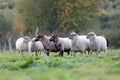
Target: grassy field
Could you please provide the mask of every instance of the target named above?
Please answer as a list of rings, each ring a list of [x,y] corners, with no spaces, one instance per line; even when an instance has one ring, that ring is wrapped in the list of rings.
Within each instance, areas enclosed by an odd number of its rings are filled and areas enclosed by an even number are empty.
[[[92,56],[85,54],[82,55],[79,53],[78,52],[76,57],[72,56],[67,56],[67,54],[64,55],[64,57],[56,57],[54,56],[58,53],[51,53],[49,57],[48,57],[43,54],[40,55],[36,57],[34,56],[30,56],[32,55],[28,53],[24,55],[24,57],[19,54],[15,52],[13,53],[15,54],[9,54],[6,52],[0,54],[0,80],[120,80],[120,50],[108,50],[106,54],[101,54],[101,56],[91,55]]]

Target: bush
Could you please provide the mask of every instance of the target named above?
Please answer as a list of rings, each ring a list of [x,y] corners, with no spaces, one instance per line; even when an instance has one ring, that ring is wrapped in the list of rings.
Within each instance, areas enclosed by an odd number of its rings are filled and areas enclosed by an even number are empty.
[[[107,36],[110,42],[110,46],[117,48],[120,47],[120,33],[117,29],[116,31],[110,31],[112,32],[107,35]]]

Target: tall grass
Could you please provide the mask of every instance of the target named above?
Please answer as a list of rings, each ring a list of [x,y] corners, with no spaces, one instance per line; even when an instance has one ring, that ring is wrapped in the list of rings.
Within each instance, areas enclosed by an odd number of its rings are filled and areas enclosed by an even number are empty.
[[[49,57],[44,54],[41,54],[37,56],[33,56],[29,53],[25,53],[25,55],[23,56],[16,52],[13,52],[13,54],[9,54],[6,52],[0,54],[0,80],[120,80],[119,73],[120,75],[120,50],[108,50],[107,53],[104,53],[100,56],[94,55],[96,54],[90,55],[84,54],[82,55],[79,53],[78,52],[76,57],[72,56],[69,56],[65,53],[63,57],[54,57],[59,53],[51,53]]]

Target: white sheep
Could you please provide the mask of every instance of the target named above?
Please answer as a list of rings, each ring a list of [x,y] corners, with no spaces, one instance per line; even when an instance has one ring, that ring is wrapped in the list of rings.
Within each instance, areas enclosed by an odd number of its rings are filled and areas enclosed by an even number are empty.
[[[44,48],[41,42],[42,41],[36,41],[35,43],[35,38],[33,38],[33,40],[32,38],[30,42],[29,40],[28,46],[28,50],[29,52],[33,52],[33,55],[38,55],[38,52],[42,53],[40,52],[45,50],[44,49]]]
[[[107,51],[107,42],[106,38],[102,36],[98,36],[93,32],[89,32],[87,36],[87,37],[90,41],[90,52],[92,55],[92,51],[96,51],[97,53],[95,54],[100,54],[101,51],[105,51],[103,52]]]
[[[71,38],[72,50],[72,55],[74,51],[74,55],[75,57],[75,52],[87,53],[86,52],[87,50],[89,55],[89,46],[90,42],[89,39],[87,39],[85,35],[83,35],[79,36],[77,33],[74,32],[70,33],[69,38],[70,40]]]
[[[59,56],[63,56],[63,52],[67,52],[69,56],[71,49],[71,40],[70,39],[66,37],[67,38],[61,38],[59,37],[55,34],[53,34],[49,40],[54,42],[57,49],[58,50],[60,51]]]
[[[28,42],[30,41],[30,37],[26,36],[25,37],[21,37],[17,39],[15,45],[17,50],[21,53],[22,53],[23,56],[23,51],[27,51],[28,49]]]

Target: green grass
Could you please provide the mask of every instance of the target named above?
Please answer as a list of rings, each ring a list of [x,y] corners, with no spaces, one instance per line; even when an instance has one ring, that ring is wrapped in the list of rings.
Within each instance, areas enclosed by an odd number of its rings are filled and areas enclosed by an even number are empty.
[[[67,54],[64,54],[64,57],[54,57],[59,53],[51,53],[49,57],[48,57],[43,54],[42,54],[38,56],[31,56],[31,54],[27,53],[23,56],[15,52],[13,53],[15,54],[8,54],[8,52],[1,53],[0,56],[0,80],[120,80],[120,50],[108,50],[107,53],[104,54],[104,53],[100,56],[94,55],[96,54],[90,55],[84,54],[82,55],[79,53],[78,52],[76,57],[72,56],[68,56]]]

